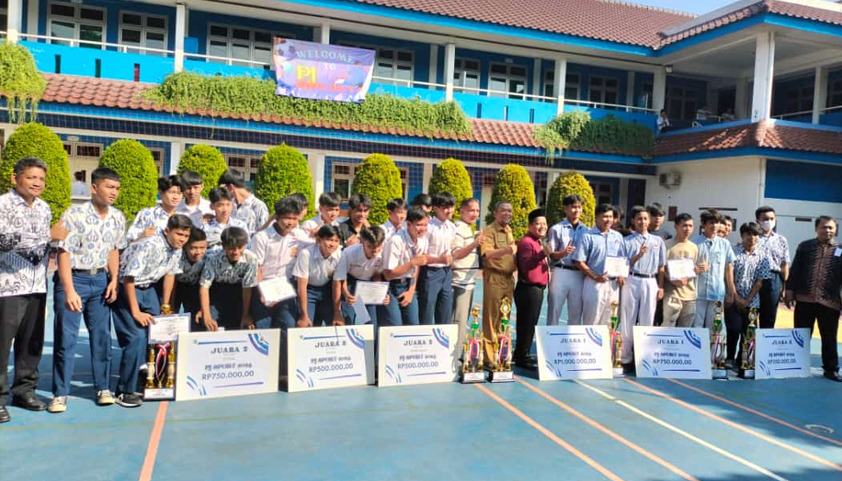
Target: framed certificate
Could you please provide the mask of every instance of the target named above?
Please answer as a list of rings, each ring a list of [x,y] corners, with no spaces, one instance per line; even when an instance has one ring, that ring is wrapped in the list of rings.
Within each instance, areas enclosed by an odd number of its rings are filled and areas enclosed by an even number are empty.
[[[608,256],[605,262],[605,275],[610,278],[623,277],[629,277],[629,263],[628,259],[624,257]]]
[[[673,281],[683,279],[696,278],[695,266],[693,259],[687,258],[682,259],[675,259],[667,260],[667,268],[670,280]]]

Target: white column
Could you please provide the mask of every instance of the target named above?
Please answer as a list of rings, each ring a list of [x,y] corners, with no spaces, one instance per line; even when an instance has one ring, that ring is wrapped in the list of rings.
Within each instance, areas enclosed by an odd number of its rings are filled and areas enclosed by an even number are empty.
[[[430,52],[429,75],[429,82],[433,84],[437,83],[438,59],[439,45],[435,44],[430,46]]]
[[[314,191],[317,195],[326,191],[325,186],[325,153],[316,153],[308,156],[308,162],[311,172],[314,184]]]
[[[330,44],[330,23],[324,22],[318,27],[314,27],[313,41],[323,44]]]
[[[455,68],[455,50],[456,48],[455,43],[448,43],[445,47],[444,72],[445,90],[446,95],[445,100],[449,102],[453,100],[454,84],[453,79]]]
[[[173,141],[170,145],[170,162],[169,175],[175,175],[178,169],[181,157],[186,149],[185,143],[181,141]]]
[[[812,124],[819,124],[821,111],[827,105],[828,69],[820,66],[815,69],[814,97],[813,101]]]
[[[432,178],[433,172],[433,164],[429,163],[425,163],[423,166],[422,181],[422,187],[424,192],[427,192],[429,189],[429,185]]]
[[[626,100],[626,105],[631,107],[635,107],[635,94],[634,96],[635,88],[635,71],[629,71],[627,77]]]
[[[665,108],[666,86],[666,79],[667,75],[665,69],[659,68],[654,73],[652,99],[652,107],[654,111],[658,113]]]
[[[6,38],[9,43],[17,43],[19,39],[19,35],[21,31],[22,15],[22,0],[9,0],[7,10],[7,24],[6,29],[7,33]]]
[[[2,125],[3,133],[3,146],[8,145],[9,138],[16,129],[16,125],[11,123]]]
[[[566,81],[567,61],[567,57],[559,57],[555,59],[553,86],[557,101],[557,114],[562,114],[564,110],[565,90]]]
[[[774,69],[775,45],[774,32],[764,32],[757,35],[756,44],[753,94],[751,108],[751,122],[758,122],[770,118]]]
[[[736,119],[741,120],[748,118],[748,93],[749,83],[747,79],[737,79],[735,91],[735,109],[734,111]]]
[[[27,26],[26,31],[30,34],[38,34],[39,5],[40,4],[39,0],[29,0],[27,4]]]
[[[175,38],[174,69],[175,72],[180,72],[183,70],[184,58],[184,45],[187,29],[187,6],[183,3],[176,4]]]
[[[542,83],[543,79],[542,72],[542,59],[536,58],[533,65],[533,76],[532,95],[539,96],[542,94]]]
[[[549,203],[549,197],[550,191],[552,187],[560,175],[560,171],[551,171],[546,175],[548,176],[547,181],[547,189],[546,198]]]

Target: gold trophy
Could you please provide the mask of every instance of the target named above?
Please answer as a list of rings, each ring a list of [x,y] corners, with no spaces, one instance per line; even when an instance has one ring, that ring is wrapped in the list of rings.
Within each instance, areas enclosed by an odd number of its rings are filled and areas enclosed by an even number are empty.
[[[485,382],[485,373],[483,370],[483,340],[481,332],[479,330],[479,322],[480,306],[476,303],[470,312],[473,317],[473,321],[470,326],[470,331],[466,334],[466,338],[463,349],[462,378],[462,383],[466,383]]]
[[[148,345],[147,362],[147,377],[145,387],[145,389],[154,389],[155,385],[154,383],[155,375],[155,351],[153,345]]]
[[[723,323],[723,306],[721,301],[715,301],[714,306],[714,316],[713,325],[711,329],[710,346],[712,374],[712,379],[727,379],[727,369],[725,368],[726,346],[726,332]]]
[[[175,380],[175,344],[171,343],[169,348],[169,352],[167,358],[167,374],[165,386],[168,389],[173,389]]]
[[[501,316],[500,329],[494,351],[495,357],[493,361],[493,369],[491,373],[491,382],[514,382],[511,364],[512,358],[512,346],[511,327],[509,323],[509,316],[511,312],[511,300],[505,296],[501,302],[500,312]]]
[[[749,323],[743,337],[742,352],[741,377],[748,379],[755,379],[755,351],[756,333],[758,316],[756,308],[751,307],[748,315]]]
[[[148,348],[147,367],[148,371],[146,384],[143,395],[145,400],[166,400],[175,398],[174,388],[175,384],[176,355],[175,342],[166,342],[162,343],[149,344]]]
[[[621,352],[622,352],[622,339],[621,326],[617,314],[617,310],[619,303],[616,301],[611,301],[611,321],[610,328],[612,352],[612,362],[613,372],[615,376],[622,375]]]

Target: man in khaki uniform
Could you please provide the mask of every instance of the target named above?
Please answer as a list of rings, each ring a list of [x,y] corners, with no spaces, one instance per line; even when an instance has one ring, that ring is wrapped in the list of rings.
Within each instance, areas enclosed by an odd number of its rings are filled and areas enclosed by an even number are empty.
[[[500,308],[502,300],[507,297],[512,302],[514,287],[514,279],[513,275],[516,270],[515,255],[517,249],[510,225],[513,214],[513,208],[509,202],[501,201],[495,207],[495,221],[484,230],[484,240],[480,246],[480,253],[484,260],[483,275],[483,330],[485,354],[485,363],[490,364],[494,358],[494,347],[496,343],[500,327],[501,315]]]

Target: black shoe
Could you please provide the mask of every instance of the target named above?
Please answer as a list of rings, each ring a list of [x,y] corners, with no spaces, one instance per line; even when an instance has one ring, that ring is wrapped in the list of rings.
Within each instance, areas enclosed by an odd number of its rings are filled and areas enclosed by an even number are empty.
[[[840,382],[842,382],[842,375],[837,371],[825,371],[824,373],[824,377],[833,381]]]
[[[115,402],[119,405],[123,407],[132,408],[141,406],[143,402],[142,398],[139,394],[135,393],[118,393],[116,397]]]
[[[5,406],[0,406],[0,423],[5,423],[10,421],[11,417],[7,410]]]
[[[20,397],[14,397],[12,403],[14,406],[22,408],[31,411],[44,411],[46,408],[46,404],[37,398],[34,392],[32,392]]]
[[[529,359],[518,361],[514,363],[516,367],[526,370],[533,371],[537,370],[537,363]]]
[[[636,372],[635,365],[632,363],[622,364],[622,371],[624,375],[632,375],[636,374]]]

